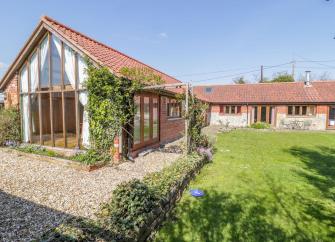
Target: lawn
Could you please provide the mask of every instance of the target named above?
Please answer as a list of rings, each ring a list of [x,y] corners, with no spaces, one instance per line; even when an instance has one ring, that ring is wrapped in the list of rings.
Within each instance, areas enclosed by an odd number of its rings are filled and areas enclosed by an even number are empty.
[[[322,132],[292,132],[248,131],[238,130],[232,132],[219,135],[215,146],[216,150],[213,163],[207,165],[190,185],[190,188],[199,188],[205,190],[206,195],[202,198],[192,198],[187,190],[177,205],[173,218],[168,221],[159,232],[156,241],[258,241],[334,241],[335,237],[335,134]]]

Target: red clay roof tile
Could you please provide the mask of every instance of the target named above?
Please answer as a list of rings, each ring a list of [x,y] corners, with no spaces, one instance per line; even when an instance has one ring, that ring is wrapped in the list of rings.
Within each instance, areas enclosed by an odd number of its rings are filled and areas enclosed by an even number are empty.
[[[197,97],[205,101],[213,103],[287,103],[335,103],[335,81],[314,81],[310,87],[305,86],[303,82],[285,83],[247,84],[220,85],[206,86],[198,86],[194,87],[194,92]],[[211,91],[205,89],[212,87]]]
[[[110,68],[113,72],[118,73],[122,67],[127,67],[134,68],[132,67],[141,68],[148,68],[150,69],[162,77],[166,84],[180,83],[180,81],[156,69],[137,60],[114,49],[93,39],[58,22],[49,17],[45,16],[41,18],[43,21],[69,40],[86,51],[104,65]]]

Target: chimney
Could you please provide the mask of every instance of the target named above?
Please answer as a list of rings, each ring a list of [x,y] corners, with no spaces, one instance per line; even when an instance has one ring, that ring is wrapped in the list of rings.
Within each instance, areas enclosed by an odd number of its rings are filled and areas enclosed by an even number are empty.
[[[306,87],[312,86],[311,85],[310,75],[311,71],[306,71],[306,78],[304,83]]]

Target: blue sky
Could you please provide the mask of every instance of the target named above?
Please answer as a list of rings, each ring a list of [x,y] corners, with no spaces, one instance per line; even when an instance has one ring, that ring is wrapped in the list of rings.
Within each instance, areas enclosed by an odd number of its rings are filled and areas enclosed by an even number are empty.
[[[191,81],[195,84],[212,83],[231,83],[233,78],[243,76],[251,82],[259,75],[258,71],[242,75],[241,73],[257,70],[260,65],[271,66],[289,62],[293,60],[297,61],[297,78],[307,69],[310,69],[316,78],[328,71],[328,76],[335,79],[335,1],[317,0],[223,0],[219,1],[177,0],[162,1],[156,0],[149,1],[145,0],[73,1],[30,0],[18,1],[13,0],[1,2],[0,27],[2,31],[0,42],[0,78],[15,57],[37,24],[42,15],[47,15],[69,26],[140,60],[184,81]],[[291,72],[291,64],[265,70],[265,76],[272,77],[273,73],[285,71]]]

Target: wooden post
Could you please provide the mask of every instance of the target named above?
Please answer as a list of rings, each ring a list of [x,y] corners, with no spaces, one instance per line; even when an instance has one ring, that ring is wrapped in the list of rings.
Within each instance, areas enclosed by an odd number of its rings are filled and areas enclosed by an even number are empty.
[[[79,97],[79,83],[78,64],[78,56],[76,53],[75,58],[75,102],[76,122],[76,148],[79,149],[80,149],[80,141],[81,137],[80,130],[80,122],[79,118],[80,116]]]
[[[42,112],[42,108],[41,93],[38,93],[38,98],[39,116],[39,123],[40,141],[40,145],[43,145],[43,129],[42,124],[43,126],[42,117],[43,117]],[[38,61],[38,90],[41,91],[41,73],[40,68],[41,70],[41,65],[40,60],[41,62],[40,53],[40,47],[39,45],[37,51],[38,57],[37,55]]]
[[[53,92],[51,92],[49,93],[50,109],[50,122],[51,136],[52,146],[55,147],[54,127],[53,122],[53,116],[54,112],[53,107]],[[49,87],[51,91],[53,90],[52,79],[52,72],[51,55],[51,40],[52,42],[51,36],[52,35],[48,34],[48,55],[49,74]]]
[[[186,106],[185,109],[185,111],[187,118],[185,120],[185,144],[186,148],[185,151],[187,155],[189,152],[189,137],[188,132],[189,122],[188,124],[189,120],[189,84],[187,84],[186,87],[185,105]]]

